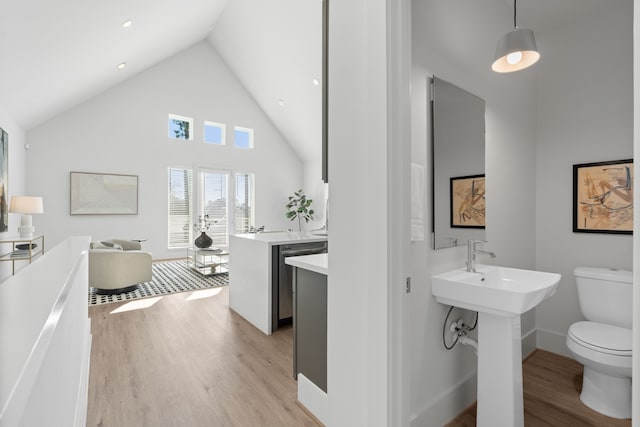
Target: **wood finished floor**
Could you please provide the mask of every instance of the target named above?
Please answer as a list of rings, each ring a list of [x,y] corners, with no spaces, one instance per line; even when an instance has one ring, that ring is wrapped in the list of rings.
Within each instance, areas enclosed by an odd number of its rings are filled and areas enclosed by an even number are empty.
[[[296,403],[296,384],[292,377],[292,328],[281,329],[269,338],[228,308],[228,289],[224,286],[216,296],[195,300],[186,300],[193,292],[164,296],[152,307],[118,313],[110,313],[126,303],[108,304],[89,308],[93,336],[89,385],[88,426],[118,427],[169,426],[183,427],[216,426],[315,426],[319,425]]]
[[[117,313],[110,313],[126,303],[108,304],[89,308],[93,338],[89,387],[88,426],[117,427],[152,427],[247,426],[281,427],[318,426],[316,422],[296,404],[296,384],[291,377],[292,355],[292,328],[281,329],[269,338],[228,308],[228,289],[224,286],[216,296],[188,301],[191,292],[164,296],[153,307]],[[525,426],[582,427],[629,427],[630,420],[615,420],[597,413],[584,406],[579,399],[582,380],[582,366],[573,360],[538,349],[523,365],[525,406]],[[471,407],[446,427],[475,427],[475,407]]]
[[[582,366],[573,359],[537,349],[534,354],[527,359],[523,365],[524,414],[526,427],[543,427],[547,426],[562,427],[630,427],[631,421],[610,418],[596,412],[587,407],[580,401],[579,396],[582,385]],[[476,409],[475,404],[445,426],[447,427],[471,427],[476,425]]]

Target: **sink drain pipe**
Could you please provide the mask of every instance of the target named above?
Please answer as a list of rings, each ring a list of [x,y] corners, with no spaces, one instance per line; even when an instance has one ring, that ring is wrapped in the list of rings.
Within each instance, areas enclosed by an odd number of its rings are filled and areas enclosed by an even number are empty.
[[[477,357],[478,353],[478,342],[474,339],[467,337],[466,332],[459,338],[458,342],[459,342],[464,345],[469,345],[474,348],[474,353],[475,353]]]
[[[478,346],[478,342],[475,340],[467,336],[469,332],[473,330],[477,327],[478,319],[478,313],[476,312],[475,320],[473,326],[466,325],[461,317],[456,321],[451,323],[449,327],[450,332],[454,338],[453,344],[448,345],[446,341],[446,334],[447,324],[452,311],[456,307],[451,306],[445,318],[443,325],[443,335],[442,333],[443,344],[446,350],[452,350],[458,342],[464,345],[468,345],[474,348],[474,352],[477,356]]]

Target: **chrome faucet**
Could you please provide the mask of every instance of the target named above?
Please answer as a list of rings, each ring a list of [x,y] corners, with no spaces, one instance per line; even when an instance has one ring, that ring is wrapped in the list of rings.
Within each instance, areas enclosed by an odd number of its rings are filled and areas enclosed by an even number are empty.
[[[475,257],[476,259],[476,254],[484,254],[488,255],[493,258],[496,257],[495,253],[488,251],[477,249],[477,244],[482,243],[487,243],[483,240],[468,240],[468,256],[466,264],[467,266],[466,272],[476,272],[476,262]]]

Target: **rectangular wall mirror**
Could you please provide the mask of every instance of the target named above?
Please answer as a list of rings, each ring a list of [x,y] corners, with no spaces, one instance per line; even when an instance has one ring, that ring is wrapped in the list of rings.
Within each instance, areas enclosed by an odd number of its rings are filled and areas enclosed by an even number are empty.
[[[486,240],[485,227],[485,101],[478,97],[448,82],[434,76],[431,80],[430,102],[431,120],[432,170],[433,244],[434,249],[439,249],[467,244],[468,239]]]

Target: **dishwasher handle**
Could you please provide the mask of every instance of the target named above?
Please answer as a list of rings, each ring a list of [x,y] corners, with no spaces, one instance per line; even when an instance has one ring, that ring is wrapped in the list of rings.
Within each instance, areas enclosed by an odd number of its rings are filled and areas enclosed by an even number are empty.
[[[305,249],[286,249],[281,251],[281,256],[285,257],[294,256],[306,255],[322,253],[326,252],[326,248],[322,248],[314,249],[307,248]]]

